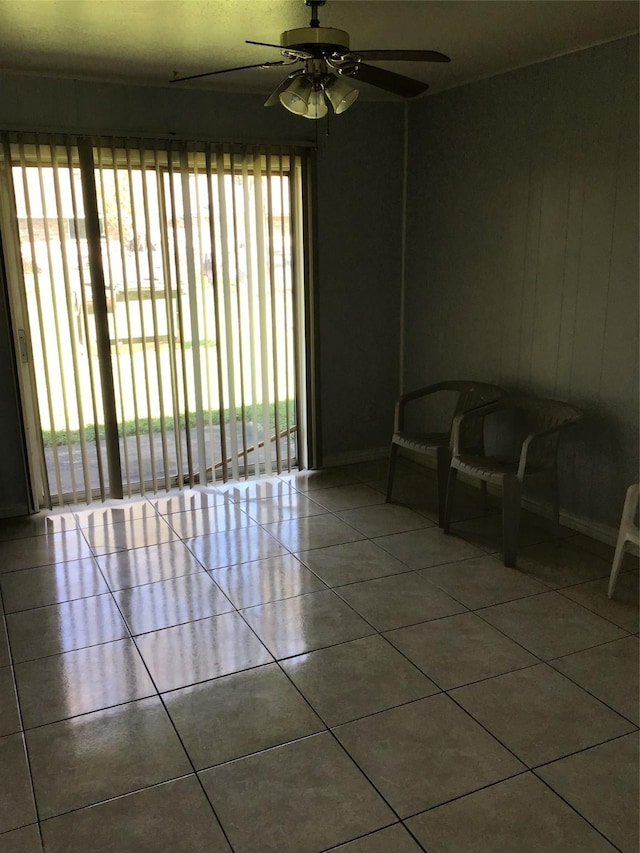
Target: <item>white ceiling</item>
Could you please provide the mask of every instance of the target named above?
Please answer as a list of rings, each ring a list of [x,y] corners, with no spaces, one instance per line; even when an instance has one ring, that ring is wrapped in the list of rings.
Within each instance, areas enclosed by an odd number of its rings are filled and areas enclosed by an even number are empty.
[[[278,44],[282,30],[308,26],[311,13],[302,0],[0,0],[0,71],[159,85],[167,85],[174,72],[185,75],[280,59],[278,51],[245,44],[245,38]],[[405,0],[329,0],[319,14],[321,25],[349,31],[352,49],[395,48],[433,49],[450,55],[451,64],[403,62],[379,63],[382,67],[428,82],[432,93],[637,32],[639,3],[626,0]],[[271,92],[283,77],[282,68],[239,71],[176,85],[232,91]],[[361,83],[363,97],[384,98],[393,96]]]

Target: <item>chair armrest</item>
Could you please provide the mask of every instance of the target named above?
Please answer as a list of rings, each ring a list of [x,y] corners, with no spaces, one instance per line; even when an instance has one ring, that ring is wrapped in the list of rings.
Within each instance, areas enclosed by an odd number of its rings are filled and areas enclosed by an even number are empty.
[[[463,422],[471,418],[480,418],[482,419],[493,412],[502,410],[509,407],[509,402],[507,398],[503,398],[492,403],[477,407],[460,413],[454,417],[452,425],[451,445],[453,456],[460,456],[460,441]]]
[[[431,385],[407,393],[401,396],[396,403],[394,417],[394,433],[402,431],[404,424],[404,412],[407,404],[411,402],[441,390],[439,386],[435,385]]]
[[[520,456],[517,477],[521,482],[525,474],[528,455],[531,445],[538,440],[558,432],[574,424],[576,421],[572,420],[564,423],[558,424],[550,428],[527,435],[523,441]]]

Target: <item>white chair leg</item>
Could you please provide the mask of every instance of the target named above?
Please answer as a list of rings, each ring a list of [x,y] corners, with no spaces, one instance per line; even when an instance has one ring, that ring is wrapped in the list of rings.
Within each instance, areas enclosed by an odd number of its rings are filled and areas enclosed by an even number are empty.
[[[621,567],[627,542],[632,542],[636,545],[640,544],[640,537],[638,528],[635,523],[635,514],[638,507],[640,492],[640,484],[634,484],[627,489],[620,525],[618,537],[608,587],[608,597],[612,598],[615,587]]]
[[[622,531],[618,538],[611,571],[608,588],[608,598],[612,599],[624,556],[626,540]]]

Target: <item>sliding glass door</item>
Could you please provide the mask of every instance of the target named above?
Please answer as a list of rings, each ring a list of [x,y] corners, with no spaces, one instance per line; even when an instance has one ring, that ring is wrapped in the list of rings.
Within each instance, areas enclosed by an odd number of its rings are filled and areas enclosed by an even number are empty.
[[[34,430],[42,436],[42,499],[82,501],[290,469],[300,462],[305,406],[303,207],[304,158],[300,150],[75,139],[6,138],[3,145],[2,228],[14,236],[14,282],[18,341],[27,355],[27,373],[37,401],[32,407]]]

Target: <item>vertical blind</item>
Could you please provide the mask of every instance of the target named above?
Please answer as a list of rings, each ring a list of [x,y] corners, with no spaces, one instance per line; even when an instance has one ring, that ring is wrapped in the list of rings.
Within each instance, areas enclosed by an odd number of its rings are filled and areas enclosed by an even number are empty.
[[[264,473],[282,472],[299,464],[305,384],[302,192],[305,164],[304,152],[290,147],[241,146],[115,139],[4,135],[0,165],[2,230],[13,236],[20,295],[12,297],[23,308],[24,344],[38,398],[32,413],[43,444],[43,503],[48,499],[82,501]]]

